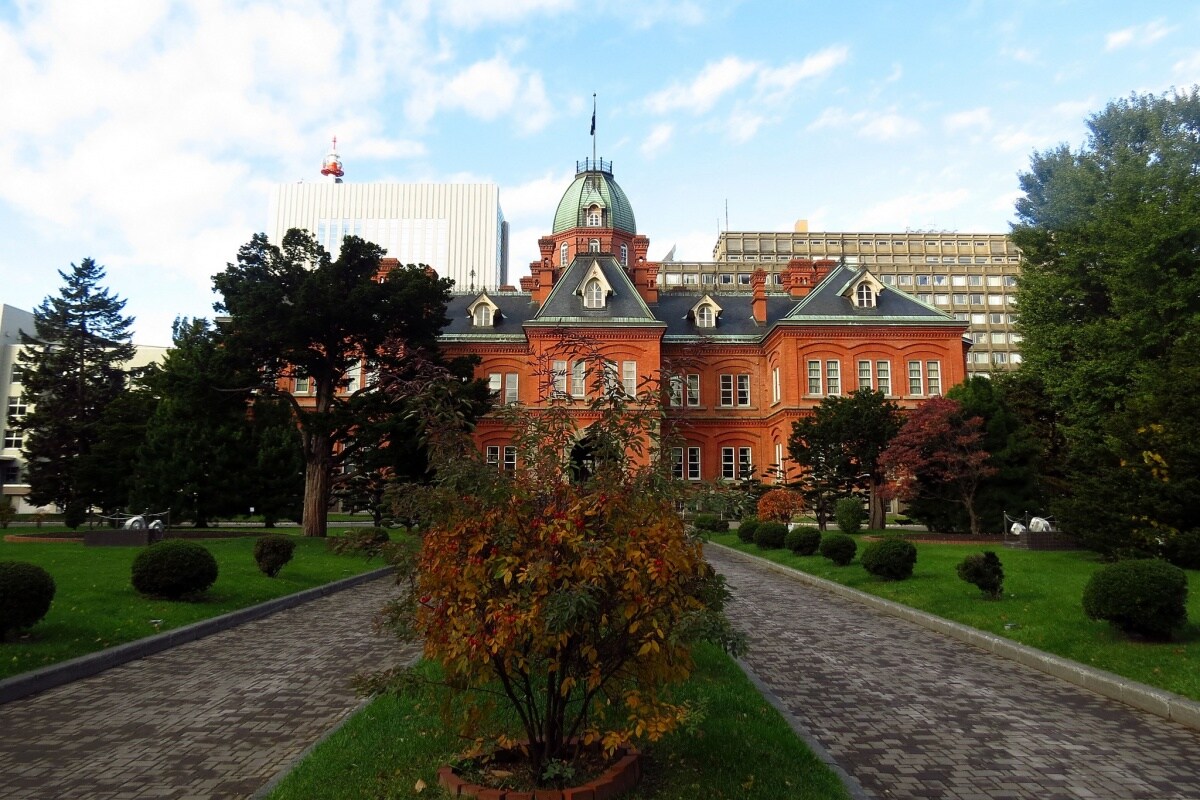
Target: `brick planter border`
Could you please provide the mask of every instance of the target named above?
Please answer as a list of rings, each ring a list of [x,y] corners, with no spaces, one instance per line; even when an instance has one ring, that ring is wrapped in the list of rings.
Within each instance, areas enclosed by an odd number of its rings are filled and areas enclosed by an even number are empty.
[[[617,759],[607,770],[592,780],[582,785],[563,789],[538,789],[531,791],[497,789],[469,783],[460,778],[452,766],[443,766],[438,771],[438,782],[451,796],[476,798],[480,800],[611,800],[636,787],[642,778],[640,752],[630,746],[617,749]]]

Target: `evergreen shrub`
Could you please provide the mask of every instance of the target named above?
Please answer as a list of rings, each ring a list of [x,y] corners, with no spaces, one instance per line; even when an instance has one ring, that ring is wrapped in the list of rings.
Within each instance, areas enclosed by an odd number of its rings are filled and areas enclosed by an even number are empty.
[[[10,632],[32,626],[43,618],[49,609],[56,591],[55,582],[48,572],[38,565],[14,561],[0,562],[0,642],[5,641]]]
[[[862,564],[868,573],[889,580],[904,580],[911,577],[917,558],[917,549],[910,541],[897,537],[891,537],[869,543],[864,549],[861,559]]]
[[[712,513],[701,513],[696,515],[693,521],[693,526],[698,530],[707,531],[715,533],[726,533],[729,529],[728,523],[720,518],[720,516]]]
[[[755,542],[760,548],[769,549],[783,548],[787,532],[787,527],[784,523],[772,521],[762,522],[757,526],[755,534]]]
[[[821,533],[817,528],[809,526],[798,526],[788,532],[785,538],[785,547],[798,555],[810,556],[817,552],[821,539]]]
[[[1103,567],[1094,573],[1084,589],[1083,607],[1089,618],[1108,621],[1126,633],[1136,634],[1152,639],[1169,640],[1173,629],[1187,623],[1186,603],[1188,590],[1186,573],[1182,569],[1158,559],[1123,560]]]
[[[1001,562],[994,551],[986,551],[981,554],[972,554],[965,557],[957,566],[957,574],[963,580],[976,586],[990,599],[999,599],[1002,595],[1002,590],[1004,574]]]
[[[835,506],[835,521],[840,531],[845,534],[854,534],[860,531],[865,518],[865,513],[860,497],[848,497],[838,500]]]
[[[738,539],[746,543],[755,543],[755,533],[760,523],[756,518],[750,517],[741,521],[737,530]]]
[[[218,565],[211,552],[198,543],[181,540],[166,540],[150,546],[139,553],[132,565],[132,584],[140,594],[176,600],[189,595],[196,595],[208,589],[217,579]]]
[[[1181,532],[1167,548],[1166,557],[1169,562],[1182,569],[1200,570],[1200,529]]]
[[[296,544],[293,538],[281,535],[268,535],[259,538],[255,543],[254,558],[261,572],[273,579],[285,565],[292,560]]]
[[[839,566],[846,566],[853,560],[857,550],[857,544],[853,538],[843,533],[827,533],[820,541],[819,550],[822,556],[832,561]]]

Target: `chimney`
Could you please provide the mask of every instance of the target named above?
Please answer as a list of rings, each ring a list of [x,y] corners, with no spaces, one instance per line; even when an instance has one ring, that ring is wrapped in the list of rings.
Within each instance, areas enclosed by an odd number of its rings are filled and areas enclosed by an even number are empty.
[[[767,305],[765,288],[767,276],[765,271],[760,268],[755,270],[751,278],[753,292],[752,307],[752,315],[757,324],[763,325],[766,323],[766,313]]]
[[[837,261],[828,259],[824,259],[813,262],[813,286],[819,283],[837,265]]]
[[[813,262],[808,259],[793,259],[788,262],[785,274],[785,280],[790,296],[797,298],[807,295],[812,286]]]
[[[380,260],[378,269],[375,276],[376,282],[382,283],[390,272],[400,266],[398,259],[388,257]]]
[[[530,293],[534,290],[536,283],[534,277],[531,275],[520,276],[520,287],[522,292]]]

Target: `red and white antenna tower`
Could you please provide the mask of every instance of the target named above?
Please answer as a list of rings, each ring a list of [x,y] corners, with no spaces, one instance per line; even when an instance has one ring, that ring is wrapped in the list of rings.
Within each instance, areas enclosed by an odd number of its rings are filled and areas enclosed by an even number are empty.
[[[332,147],[329,153],[325,156],[321,170],[321,174],[336,183],[342,183],[342,178],[344,174],[341,159],[337,152],[337,140],[335,135],[332,140]]]

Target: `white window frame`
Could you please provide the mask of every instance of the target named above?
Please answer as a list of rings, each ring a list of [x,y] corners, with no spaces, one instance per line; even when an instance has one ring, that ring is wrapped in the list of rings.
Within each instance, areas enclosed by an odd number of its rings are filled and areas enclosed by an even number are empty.
[[[734,407],[735,394],[734,387],[734,376],[731,374],[720,374],[720,388],[719,405],[726,408],[730,407]]]
[[[632,398],[637,396],[638,380],[637,361],[622,361],[622,383],[626,395]]]
[[[566,266],[569,258],[569,242],[563,241],[560,246],[560,266]]]
[[[872,362],[869,360],[858,360],[858,388],[872,390],[874,389],[874,385],[872,369]]]
[[[926,395],[929,396],[941,395],[941,362],[932,360],[926,362]]]
[[[567,380],[568,362],[565,360],[554,360],[552,363],[552,387],[553,391],[556,395],[563,396],[567,395]]]
[[[811,396],[822,396],[823,382],[821,364],[820,360],[807,360],[807,393]]]
[[[620,261],[623,266],[628,266],[628,245],[623,242],[620,246]]]
[[[577,360],[571,366],[571,385],[570,392],[572,397],[577,398],[582,398],[586,397],[587,391],[587,373],[586,362],[582,360]]]
[[[599,309],[604,308],[605,304],[605,295],[603,286],[598,277],[593,277],[586,284],[584,290],[584,308]]]
[[[686,402],[689,407],[700,407],[700,375],[696,373],[686,375]]]
[[[827,360],[825,363],[825,383],[828,396],[841,396],[840,360]]]
[[[781,389],[780,372],[779,367],[774,367],[772,370],[772,403],[779,403],[781,399]]]
[[[736,377],[736,406],[745,408],[751,406],[751,387],[749,374],[738,374]]]
[[[517,459],[515,446],[505,446],[503,449],[503,461],[502,468],[506,471],[510,472],[515,471]]]
[[[485,303],[481,303],[474,308],[473,321],[474,327],[485,327],[492,326],[493,322],[493,309]]]
[[[924,375],[923,370],[923,365],[921,361],[908,361],[908,387],[910,396],[923,396]]]
[[[518,373],[505,373],[504,404],[512,404],[519,402],[519,377]]]

